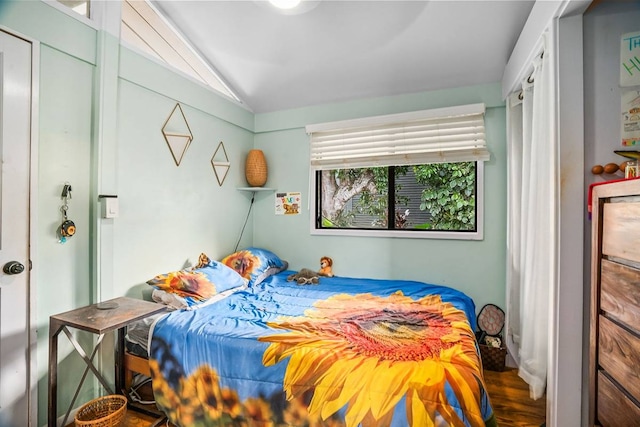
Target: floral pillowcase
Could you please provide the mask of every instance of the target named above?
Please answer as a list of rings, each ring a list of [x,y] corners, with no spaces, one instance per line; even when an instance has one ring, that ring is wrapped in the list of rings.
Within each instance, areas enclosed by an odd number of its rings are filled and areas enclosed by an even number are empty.
[[[248,248],[231,254],[221,260],[222,263],[234,270],[241,276],[247,280],[250,286],[257,285],[270,276],[285,270],[288,268],[288,262],[281,259],[274,253],[265,249],[253,247]]]
[[[246,286],[247,280],[240,276],[237,272],[220,262],[211,259],[202,254],[197,265],[193,268],[170,272],[156,276],[146,283],[155,288],[153,295],[154,300],[179,308],[189,308],[193,309],[209,300],[216,295],[229,290]]]

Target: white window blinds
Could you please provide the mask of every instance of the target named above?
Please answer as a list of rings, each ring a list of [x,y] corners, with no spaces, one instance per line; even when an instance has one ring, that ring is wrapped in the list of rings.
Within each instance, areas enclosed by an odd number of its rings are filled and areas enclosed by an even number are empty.
[[[435,109],[406,113],[311,125],[305,128],[311,139],[311,166],[313,170],[355,168],[377,166],[384,166],[489,160],[490,156],[485,139],[484,116],[485,104],[468,105]]]

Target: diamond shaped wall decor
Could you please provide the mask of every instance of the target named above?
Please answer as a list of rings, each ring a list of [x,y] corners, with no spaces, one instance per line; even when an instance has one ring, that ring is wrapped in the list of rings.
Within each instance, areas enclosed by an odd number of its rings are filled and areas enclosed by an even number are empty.
[[[218,146],[211,159],[211,163],[218,182],[221,187],[230,168],[230,163],[224,146],[222,140]]]
[[[179,166],[189,146],[193,139],[193,136],[183,111],[179,103],[177,103],[162,128],[163,135],[169,147],[174,160],[177,166]]]

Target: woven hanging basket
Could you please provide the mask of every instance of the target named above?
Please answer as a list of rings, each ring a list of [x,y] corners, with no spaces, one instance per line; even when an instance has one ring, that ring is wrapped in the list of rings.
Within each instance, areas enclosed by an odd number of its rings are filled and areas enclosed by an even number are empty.
[[[246,179],[249,185],[253,187],[261,187],[266,184],[268,171],[266,160],[264,154],[261,150],[254,149],[249,151],[246,159],[245,172]]]

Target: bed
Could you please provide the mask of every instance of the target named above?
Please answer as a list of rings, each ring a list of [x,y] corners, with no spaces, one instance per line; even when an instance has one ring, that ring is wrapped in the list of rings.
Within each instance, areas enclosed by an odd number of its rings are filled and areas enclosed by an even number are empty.
[[[484,384],[481,362],[475,337],[475,305],[468,296],[451,288],[411,281],[365,279],[341,277],[322,277],[317,285],[300,285],[287,279],[294,271],[262,262],[251,265],[237,260],[230,262],[226,257],[224,261],[246,279],[241,286],[231,286],[224,297],[176,310],[159,318],[151,327],[148,354],[148,362],[156,404],[174,424],[185,427],[210,426],[493,426],[497,425]],[[248,248],[249,255],[255,254],[257,248]]]

